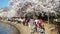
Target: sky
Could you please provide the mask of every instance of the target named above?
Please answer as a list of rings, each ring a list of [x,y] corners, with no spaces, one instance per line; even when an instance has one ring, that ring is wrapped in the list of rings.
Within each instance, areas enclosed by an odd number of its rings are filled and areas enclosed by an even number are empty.
[[[6,7],[8,7],[8,4],[9,0],[0,0],[0,9]]]

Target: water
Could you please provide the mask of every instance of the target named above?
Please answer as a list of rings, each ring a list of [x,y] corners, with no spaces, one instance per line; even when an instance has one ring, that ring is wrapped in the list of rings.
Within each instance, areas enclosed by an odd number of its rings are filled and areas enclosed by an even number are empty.
[[[0,34],[18,34],[21,33],[17,30],[18,29],[13,26],[8,24],[2,23],[0,23]]]

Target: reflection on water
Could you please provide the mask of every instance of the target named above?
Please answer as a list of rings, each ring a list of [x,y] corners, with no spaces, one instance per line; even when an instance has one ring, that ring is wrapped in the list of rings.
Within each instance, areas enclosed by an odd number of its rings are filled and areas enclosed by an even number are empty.
[[[19,32],[16,28],[11,25],[3,23],[0,23],[0,34],[19,34]]]

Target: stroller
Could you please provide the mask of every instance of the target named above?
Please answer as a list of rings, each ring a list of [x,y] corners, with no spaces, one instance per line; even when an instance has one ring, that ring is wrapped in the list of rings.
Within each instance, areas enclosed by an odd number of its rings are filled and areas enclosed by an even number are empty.
[[[45,30],[44,27],[41,27],[41,31],[40,34],[45,34]]]

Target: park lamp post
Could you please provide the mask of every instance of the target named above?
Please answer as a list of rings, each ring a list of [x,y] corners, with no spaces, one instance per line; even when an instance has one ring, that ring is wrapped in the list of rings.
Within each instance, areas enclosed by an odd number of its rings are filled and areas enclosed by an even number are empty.
[[[47,16],[48,18],[47,19],[48,21],[47,21],[49,25],[49,18],[50,17],[49,14],[49,9],[47,12]]]
[[[48,17],[48,25],[49,23],[49,10],[47,15]]]
[[[47,17],[47,22],[49,25],[49,11],[46,13]]]
[[[51,12],[51,8],[47,8],[48,10],[47,11],[48,23],[49,25],[49,17],[50,17],[49,13]]]

